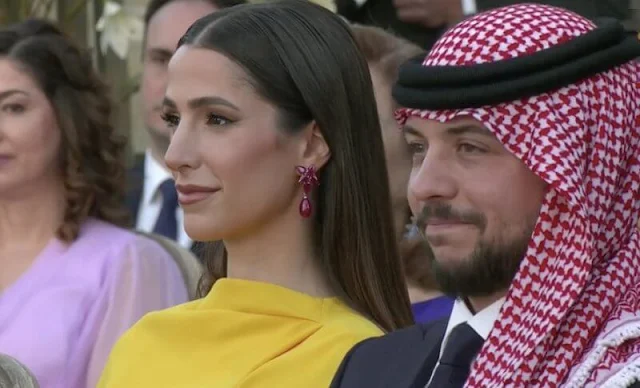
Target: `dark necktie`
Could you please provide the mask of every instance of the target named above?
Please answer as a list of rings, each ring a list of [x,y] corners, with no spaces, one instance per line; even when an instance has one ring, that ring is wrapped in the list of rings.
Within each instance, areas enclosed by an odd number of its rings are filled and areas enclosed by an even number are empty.
[[[431,388],[458,388],[463,386],[470,372],[472,362],[480,350],[484,341],[480,335],[476,333],[474,329],[465,322],[456,326],[451,332],[447,338],[445,347],[429,386]]]
[[[160,185],[159,189],[162,196],[162,207],[153,231],[155,233],[169,238],[175,240],[177,239],[177,225],[176,212],[178,205],[177,193],[173,179],[167,179]]]

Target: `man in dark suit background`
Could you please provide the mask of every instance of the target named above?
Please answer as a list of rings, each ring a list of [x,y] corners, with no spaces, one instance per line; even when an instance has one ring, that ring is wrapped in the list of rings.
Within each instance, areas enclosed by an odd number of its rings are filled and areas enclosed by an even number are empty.
[[[177,241],[186,248],[192,248],[193,244],[185,232],[183,226],[183,216],[177,200],[177,195],[172,177],[164,162],[164,155],[170,142],[170,132],[162,119],[161,106],[167,84],[167,65],[176,48],[178,41],[192,23],[203,16],[220,9],[244,3],[244,0],[151,0],[145,13],[145,37],[143,47],[143,67],[141,87],[143,118],[150,141],[144,154],[136,155],[134,165],[129,174],[129,192],[127,198],[127,204],[134,218],[136,228],[145,232],[153,232],[170,238]]]
[[[640,210],[639,162],[640,72],[640,41],[612,19],[594,26],[592,22],[565,10],[541,5],[521,4],[471,17],[449,30],[427,57],[403,65],[392,93],[401,108],[398,115],[413,162],[407,197],[418,228],[431,247],[430,263],[442,291],[458,297],[448,320],[401,330],[357,344],[346,356],[333,381],[331,388],[456,388],[513,387],[603,386],[640,387],[640,375],[636,355],[640,353],[640,332],[636,329],[640,303],[640,235],[636,227]]]
[[[390,30],[426,49],[430,49],[435,42],[447,27],[456,23],[465,17],[491,9],[524,2],[546,4],[566,8],[591,19],[599,17],[613,17],[623,21],[630,17],[630,5],[629,0],[544,0],[540,1],[488,0],[336,0],[338,13],[352,22],[380,27],[386,30]]]

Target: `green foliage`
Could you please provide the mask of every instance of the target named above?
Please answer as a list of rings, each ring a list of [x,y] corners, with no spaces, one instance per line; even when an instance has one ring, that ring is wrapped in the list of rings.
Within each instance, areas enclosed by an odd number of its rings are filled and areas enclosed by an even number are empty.
[[[88,7],[102,6],[105,0],[0,0],[0,25],[5,25],[21,21],[31,17],[36,17],[50,19],[52,15],[57,15],[56,21],[61,28],[67,32],[71,31],[75,22],[82,12],[86,12]]]

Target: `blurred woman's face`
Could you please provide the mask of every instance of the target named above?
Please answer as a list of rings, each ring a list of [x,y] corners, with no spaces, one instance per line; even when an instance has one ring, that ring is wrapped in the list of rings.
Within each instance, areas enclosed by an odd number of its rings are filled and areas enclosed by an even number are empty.
[[[411,169],[411,158],[401,130],[394,117],[395,106],[391,94],[391,81],[387,79],[384,73],[374,66],[370,66],[370,69],[381,127],[389,178],[390,188],[394,213],[394,217],[396,224],[396,230],[399,234],[403,232],[406,220],[408,204],[407,203],[407,189],[408,181]]]
[[[39,186],[59,174],[59,151],[61,136],[53,107],[44,93],[28,73],[11,59],[0,59],[0,198],[18,197],[24,194],[29,187]]]

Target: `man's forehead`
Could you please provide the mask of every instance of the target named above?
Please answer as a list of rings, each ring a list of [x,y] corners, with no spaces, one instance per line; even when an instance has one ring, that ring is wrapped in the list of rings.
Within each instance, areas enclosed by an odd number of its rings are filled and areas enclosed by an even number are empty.
[[[149,21],[147,32],[147,40],[149,48],[158,48],[174,50],[179,40],[193,23],[202,17],[217,10],[212,4],[204,1],[194,0],[177,0],[168,3],[158,10]]]
[[[493,133],[480,121],[472,117],[468,116],[458,117],[445,122],[423,118],[415,116],[408,117],[404,125],[404,132],[422,136],[441,135],[458,135],[466,133],[471,133],[488,136],[495,137]]]

